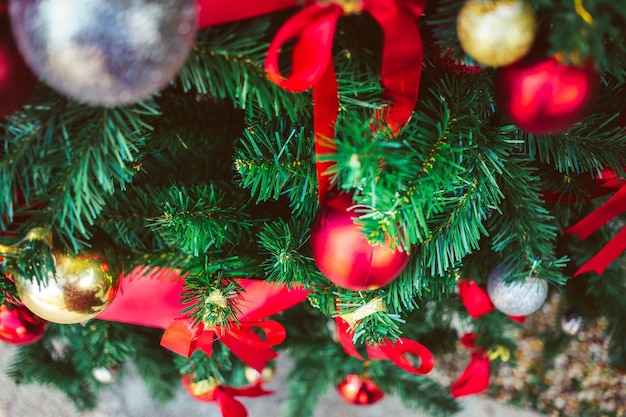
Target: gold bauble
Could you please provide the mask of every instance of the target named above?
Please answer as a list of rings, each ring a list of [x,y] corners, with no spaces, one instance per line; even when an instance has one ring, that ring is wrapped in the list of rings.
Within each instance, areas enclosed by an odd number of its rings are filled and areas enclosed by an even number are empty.
[[[463,50],[476,61],[486,66],[500,67],[509,65],[525,56],[530,50],[534,42],[537,30],[537,20],[531,5],[523,0],[468,0],[462,7],[457,18],[457,34]]]
[[[77,255],[73,255],[61,244],[52,239],[51,253],[53,258],[56,274],[49,274],[47,283],[40,286],[35,280],[15,274],[14,278],[19,297],[29,310],[38,316],[48,321],[61,324],[79,323],[94,317],[108,307],[113,300],[118,289],[123,271],[123,263],[112,239],[101,230],[96,230],[89,242],[90,246],[83,252]]]
[[[269,383],[275,376],[276,370],[274,364],[269,364],[263,368],[261,372],[251,367],[247,366],[244,371],[245,377],[248,382],[252,384]]]

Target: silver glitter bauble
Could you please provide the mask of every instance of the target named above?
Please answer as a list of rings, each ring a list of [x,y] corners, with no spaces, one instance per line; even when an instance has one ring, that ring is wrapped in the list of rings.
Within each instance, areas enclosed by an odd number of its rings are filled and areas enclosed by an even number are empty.
[[[572,336],[576,335],[582,328],[584,323],[583,317],[577,314],[573,313],[565,313],[561,318],[561,328],[563,331],[565,333]]]
[[[100,368],[96,368],[92,370],[92,374],[95,379],[101,383],[105,384],[109,384],[115,382],[117,378],[118,372],[118,368],[110,368],[102,367]]]
[[[12,28],[17,45],[29,66],[43,81],[61,93],[78,101],[98,105],[113,105],[129,104],[148,97],[167,85],[183,64],[192,48],[197,28],[196,5],[194,0],[10,0],[10,15]]]
[[[488,280],[487,288],[489,296],[492,302],[497,309],[507,315],[514,316],[526,316],[533,313],[541,308],[547,298],[548,288],[547,282],[543,280],[532,278],[528,278],[523,282],[514,282],[506,284],[503,280],[505,274],[503,268],[496,268],[490,274]]]

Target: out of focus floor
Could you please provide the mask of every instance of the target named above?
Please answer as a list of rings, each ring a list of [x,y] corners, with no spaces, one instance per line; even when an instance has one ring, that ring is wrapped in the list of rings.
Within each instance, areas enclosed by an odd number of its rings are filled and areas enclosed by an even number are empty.
[[[57,391],[37,385],[16,386],[5,374],[15,348],[0,342],[0,417],[204,417],[222,417],[215,404],[196,402],[181,390],[174,401],[165,406],[160,405],[150,398],[142,382],[133,375],[129,375],[102,392],[98,407],[90,412],[78,412],[67,398]],[[333,391],[322,398],[314,417],[375,417],[383,416],[406,417],[425,417],[426,415],[407,409],[395,398],[389,397],[374,405],[364,407],[347,404]],[[242,400],[247,407],[250,417],[279,417],[281,413],[281,403],[284,397],[286,370],[289,365],[286,359],[278,360],[276,378],[266,387],[277,392],[272,396]],[[456,417],[542,417],[538,413],[515,409],[499,404],[492,400],[482,396],[473,396],[462,400],[464,410]]]

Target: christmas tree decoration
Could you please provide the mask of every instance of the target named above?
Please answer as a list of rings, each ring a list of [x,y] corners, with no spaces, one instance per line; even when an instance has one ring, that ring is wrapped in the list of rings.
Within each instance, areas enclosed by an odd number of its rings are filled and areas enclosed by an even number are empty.
[[[547,297],[548,289],[548,285],[546,281],[530,277],[526,278],[524,282],[505,282],[506,273],[500,266],[492,271],[488,278],[487,289],[490,298],[496,308],[505,314],[512,316],[526,316],[533,313],[541,308]]]
[[[598,95],[600,88],[600,76],[591,60],[582,66],[564,63],[555,57],[531,56],[509,66],[497,70],[494,80],[494,98],[499,108],[511,122],[521,129],[533,134],[554,134],[563,132],[582,120],[590,111]]]
[[[36,342],[42,338],[45,332],[46,323],[47,322],[36,316],[26,308],[21,306],[13,306],[10,308],[7,306],[0,306],[0,341],[10,344],[19,346],[28,345]]]
[[[10,28],[10,23],[6,17],[0,15],[0,118],[10,115],[26,104],[32,95],[37,84],[36,78],[22,57],[15,44]]]
[[[248,366],[245,367],[244,372],[245,377],[248,382],[253,385],[267,383],[274,379],[276,372],[276,368],[274,363],[270,362],[260,372],[253,368]]]
[[[111,106],[130,104],[146,98],[168,85],[190,53],[195,37],[197,22],[195,0],[175,0],[167,2],[156,2],[145,0],[98,0],[85,3],[79,0],[45,0],[39,1],[11,0],[9,9],[12,27],[18,47],[32,70],[46,83],[63,94],[78,101],[90,104]]]
[[[320,209],[311,227],[311,241],[313,256],[316,264],[322,273],[332,282],[340,287],[354,291],[368,291],[383,287],[398,277],[408,263],[409,257],[406,252],[379,245],[373,245],[368,242],[361,229],[353,220],[358,215],[352,211],[353,202],[350,196],[346,194],[340,194],[328,198]]]
[[[190,396],[198,401],[207,402],[211,402],[215,400],[215,390],[218,386],[214,379],[203,379],[205,380],[194,381],[193,377],[189,375],[183,375],[181,379],[181,383],[184,389]]]
[[[472,75],[480,73],[485,69],[481,66],[476,64],[469,64],[462,59],[456,59],[451,56],[451,50],[447,50],[445,53],[440,45],[433,45],[433,61],[435,66],[439,69],[447,73],[458,75]]]
[[[90,246],[76,256],[53,238],[51,252],[54,261],[55,275],[48,277],[48,282],[40,285],[28,276],[14,275],[15,283],[19,297],[28,309],[38,316],[48,321],[61,324],[79,323],[94,317],[106,309],[114,299],[118,289],[123,272],[123,265],[121,257],[112,239],[102,231],[96,228],[89,242]]]
[[[119,371],[118,367],[109,367],[111,368],[104,367],[101,367],[92,369],[92,376],[99,382],[105,384],[109,384],[114,383],[117,379]]]
[[[568,335],[573,336],[577,335],[584,326],[584,320],[582,316],[573,312],[567,312],[561,316],[560,325],[563,332]]]
[[[537,30],[537,20],[532,6],[524,0],[467,0],[459,12],[457,20],[457,35],[463,49],[468,55],[483,65],[497,67],[509,65],[525,56],[530,50],[534,42]]]
[[[355,374],[350,374],[336,386],[336,390],[343,399],[349,403],[357,405],[371,405],[379,401],[384,397],[385,393],[373,382],[369,378]]]

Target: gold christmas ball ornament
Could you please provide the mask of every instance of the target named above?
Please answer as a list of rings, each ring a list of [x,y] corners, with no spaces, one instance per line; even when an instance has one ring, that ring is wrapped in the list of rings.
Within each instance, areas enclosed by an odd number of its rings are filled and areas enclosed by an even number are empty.
[[[29,310],[38,316],[48,321],[61,324],[79,323],[94,317],[107,308],[113,300],[117,292],[123,272],[123,262],[112,239],[105,233],[99,229],[94,232],[87,248],[82,252],[76,255],[72,254],[60,243],[53,236],[50,247],[55,269],[55,274],[49,273],[47,283],[39,285],[35,279],[15,274],[14,278],[19,297]]]
[[[469,0],[464,3],[457,17],[457,34],[463,50],[476,61],[486,66],[500,67],[509,65],[525,56],[530,50],[534,42],[538,25],[534,10],[530,4],[522,0]]]
[[[252,384],[256,384],[267,383],[274,379],[276,371],[274,364],[269,364],[263,368],[261,372],[251,367],[247,366],[244,371],[245,377],[248,382]]]

